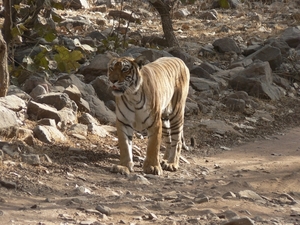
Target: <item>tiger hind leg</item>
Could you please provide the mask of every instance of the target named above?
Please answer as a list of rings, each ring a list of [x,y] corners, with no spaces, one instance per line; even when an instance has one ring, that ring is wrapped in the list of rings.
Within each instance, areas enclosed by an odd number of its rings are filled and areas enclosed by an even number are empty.
[[[174,118],[170,121],[170,126],[169,126],[171,129],[169,133],[169,139],[168,137],[169,142],[162,161],[162,168],[165,170],[170,171],[174,171],[178,170],[179,166],[179,161],[182,147],[184,142],[183,141],[183,123],[184,117],[183,110],[179,110],[181,111],[177,113],[181,115],[179,115]],[[170,118],[172,117],[171,115]]]

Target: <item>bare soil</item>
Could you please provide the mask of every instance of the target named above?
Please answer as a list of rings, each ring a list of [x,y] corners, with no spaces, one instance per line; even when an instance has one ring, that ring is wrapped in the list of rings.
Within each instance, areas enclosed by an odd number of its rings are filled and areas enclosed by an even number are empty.
[[[6,156],[0,167],[0,178],[12,183],[0,186],[0,224],[26,225],[77,224],[185,224],[221,224],[236,216],[254,219],[256,224],[300,224],[300,105],[299,96],[285,98],[281,101],[275,102],[265,101],[265,105],[271,105],[275,108],[265,107],[275,120],[271,121],[260,120],[255,125],[255,129],[238,130],[244,135],[238,136],[230,133],[223,136],[215,135],[199,125],[199,121],[206,118],[234,122],[245,122],[245,115],[219,109],[208,115],[201,114],[186,118],[185,137],[189,145],[191,138],[197,143],[188,151],[183,151],[180,169],[174,173],[165,171],[162,176],[143,175],[141,166],[147,139],[134,138],[135,172],[127,176],[111,173],[110,169],[113,164],[118,162],[118,154],[117,139],[114,135],[101,139],[88,134],[87,140],[80,140],[70,137],[70,143],[63,145],[49,145],[38,142],[30,148],[14,139],[2,139],[19,145],[21,153],[47,154],[52,162],[42,159],[42,165],[34,166],[23,163],[20,157],[12,158]],[[182,43],[193,41],[204,44],[223,36],[241,36],[244,41],[254,38],[264,39],[270,36],[276,36],[284,29],[290,26],[299,25],[299,21],[287,16],[280,17],[280,23],[275,15],[280,11],[283,15],[287,14],[284,7],[281,10],[257,7],[250,10],[219,11],[219,21],[205,21],[194,18],[175,20],[175,28]],[[162,34],[159,28],[160,19],[152,19],[143,29],[154,34]],[[235,197],[239,191],[252,190],[262,198],[254,200]],[[264,17],[261,21],[249,21],[247,15],[256,12]],[[111,212],[101,213],[95,208],[101,206],[109,207]],[[218,32],[223,25],[229,27],[229,33]],[[26,127],[34,127],[33,121],[26,121]],[[233,193],[231,198],[223,197],[228,191]],[[96,17],[85,11],[79,13]]]

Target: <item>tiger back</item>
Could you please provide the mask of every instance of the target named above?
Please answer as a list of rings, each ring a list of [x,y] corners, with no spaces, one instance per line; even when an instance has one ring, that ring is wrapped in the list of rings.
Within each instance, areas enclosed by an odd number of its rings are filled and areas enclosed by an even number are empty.
[[[108,65],[108,77],[111,83],[112,92],[116,97],[116,122],[120,153],[120,165],[114,165],[111,171],[119,173],[127,174],[133,170],[132,139],[134,130],[141,131],[146,129],[148,133],[148,143],[145,161],[143,164],[143,171],[146,173],[162,175],[162,169],[170,171],[176,171],[179,166],[179,159],[181,152],[183,141],[183,130],[185,102],[188,94],[190,74],[189,70],[181,59],[174,57],[164,57],[143,66],[144,59],[140,57],[136,59],[128,57],[112,58]],[[163,135],[167,146],[163,159],[160,164],[159,153],[160,147],[162,140]]]

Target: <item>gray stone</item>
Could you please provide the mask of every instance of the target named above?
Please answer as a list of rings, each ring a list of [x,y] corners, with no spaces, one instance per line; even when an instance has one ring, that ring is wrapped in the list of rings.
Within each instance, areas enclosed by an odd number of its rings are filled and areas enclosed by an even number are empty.
[[[196,115],[198,115],[199,111],[199,107],[197,103],[191,102],[186,102],[185,109],[185,116]]]
[[[264,62],[269,62],[271,68],[274,70],[280,66],[282,62],[282,57],[281,52],[279,48],[268,45],[265,46],[259,50],[248,56],[247,57],[246,59],[252,59],[253,61],[258,60],[260,60]]]
[[[255,225],[255,224],[252,220],[247,217],[244,218],[236,219],[234,219],[232,220],[223,224],[224,225]]]
[[[44,118],[42,120],[41,118],[38,122],[38,125],[44,125],[56,127],[56,123],[54,119]]]
[[[176,47],[173,48],[168,51],[172,56],[179,58],[184,61],[188,68],[192,68],[193,65],[195,61],[194,57],[193,57],[189,54],[184,51],[183,49]]]
[[[219,86],[217,82],[211,81],[207,79],[195,77],[191,77],[190,79],[190,83],[193,88],[197,91],[201,91],[200,92],[204,91],[211,90],[211,89],[218,93],[219,91]]]
[[[198,16],[199,19],[206,20],[216,20],[218,19],[218,15],[217,11],[213,10],[209,11],[203,12]]]
[[[0,147],[2,151],[6,154],[7,154],[11,157],[14,158],[18,156],[19,156],[19,152],[20,150],[18,146],[17,145],[6,142],[0,142]]]
[[[104,102],[95,96],[90,96],[86,97],[86,99],[89,103],[90,107],[90,114],[99,120],[101,124],[114,124],[116,119],[115,114],[114,112],[113,112],[105,106]]]
[[[285,29],[281,35],[281,37],[291,48],[295,48],[300,45],[300,30],[298,28],[294,27],[290,27],[286,29]]]
[[[94,57],[90,63],[90,64],[79,69],[79,73],[84,75],[85,79],[86,82],[88,83],[92,81],[97,77],[101,75],[105,75],[107,72],[107,65],[111,58],[111,56],[107,54],[99,54]]]
[[[255,62],[245,69],[239,71],[229,80],[229,84],[234,90],[243,91],[247,92],[250,95],[256,97],[265,99],[278,100],[285,94],[278,86],[273,84],[272,72],[268,62]]]
[[[15,112],[1,105],[0,106],[0,131],[3,131],[4,133],[4,130],[15,126],[18,126],[20,122],[18,118],[17,117]]]
[[[49,93],[48,92],[44,86],[42,85],[37,85],[30,93],[29,95],[34,99],[35,99],[39,96],[45,94]]]
[[[222,53],[229,52],[241,53],[241,51],[240,49],[234,40],[230,38],[226,37],[224,38],[218,39],[215,41],[213,43],[214,48],[218,51]]]
[[[233,128],[233,127],[227,124],[223,121],[219,120],[202,120],[200,124],[201,126],[205,126],[207,129],[213,132],[221,135],[225,135],[226,132],[237,134],[238,136],[242,136],[239,132],[234,129]]]
[[[40,165],[41,163],[39,155],[33,154],[29,154],[27,155],[23,154],[22,157],[22,161],[28,164],[36,166]]]
[[[38,96],[36,99],[36,102],[45,104],[50,105],[54,107],[58,110],[60,110],[66,107],[67,108],[69,108],[76,112],[77,112],[77,108],[74,102],[75,101],[72,101],[66,93],[55,93],[51,92],[51,93]]]
[[[0,97],[0,105],[1,105],[7,108],[16,112],[18,112],[27,108],[26,104],[24,100],[15,95],[8,95],[4,97]]]
[[[10,85],[8,89],[7,96],[13,95],[18,97],[25,101],[29,101],[31,98],[31,96],[22,90],[18,87],[14,85]]]
[[[233,192],[229,191],[230,192],[226,192],[222,197],[225,199],[231,199],[236,198],[236,196]]]
[[[89,124],[88,127],[88,131],[95,135],[96,135],[103,138],[107,136],[108,133],[107,132],[102,126],[100,126],[93,124]]]
[[[213,80],[212,75],[200,66],[194,66],[190,71],[191,76],[197,77],[199,78],[203,78],[214,81],[214,78]]]
[[[8,189],[16,189],[17,188],[17,184],[14,182],[9,181],[2,179],[0,181],[0,185]]]
[[[97,121],[93,116],[88,113],[83,113],[79,118],[78,120],[80,123],[88,125],[91,124],[99,125],[98,119]]]
[[[65,74],[61,76],[60,76],[55,83],[56,86],[62,86],[65,88],[69,87],[70,85],[74,85],[80,90],[81,96],[82,98],[86,100],[86,96],[87,97],[91,95],[96,95],[95,91],[92,85],[91,84],[87,84],[82,80],[84,80],[84,76],[79,74],[74,74],[68,75],[70,74]],[[100,75],[99,73],[98,76]],[[107,65],[106,66],[107,68]]]
[[[23,86],[23,90],[27,93],[30,93],[36,86],[41,85],[45,88],[47,92],[49,92],[51,85],[47,80],[46,80],[44,75],[40,75],[42,76],[31,76],[27,79],[26,80]]]
[[[115,97],[112,93],[111,87],[110,86],[110,82],[107,76],[108,75],[98,76],[95,80],[94,79],[91,83],[91,84],[94,88],[96,92],[99,99],[105,102],[111,100],[115,101]]]
[[[76,85],[72,84],[66,88],[63,92],[64,93],[66,93],[69,97],[72,100],[76,102],[76,103],[80,101],[81,97],[81,93],[79,89],[78,89]]]
[[[226,98],[225,102],[224,102],[227,108],[233,111],[238,112],[244,112],[246,105],[245,101],[243,99],[227,98]]]
[[[17,128],[16,132],[16,136],[18,140],[22,140],[23,141],[27,144],[31,146],[35,143],[34,142],[33,131],[29,129],[25,128]]]
[[[102,213],[109,216],[111,213],[111,209],[109,207],[102,205],[97,205],[96,207],[96,211],[97,210]]]
[[[183,18],[184,18],[191,14],[188,10],[187,8],[181,8],[183,9],[179,9],[175,12],[174,13],[173,17],[174,15],[174,18],[178,19]]]
[[[40,141],[51,144],[56,143],[65,143],[67,140],[63,133],[60,132],[57,128],[50,126],[43,126],[39,125],[35,127],[33,131],[36,138],[38,138]]]
[[[31,100],[28,104],[27,113],[29,115],[33,118],[38,120],[40,119],[47,118],[54,119],[57,125],[58,122],[62,122],[66,124],[72,124],[76,122],[77,120],[77,112],[75,112],[71,109],[65,108],[59,111],[55,108],[51,106],[44,104],[39,103],[32,101]]]
[[[203,194],[202,194],[198,195],[198,196],[194,198],[194,202],[198,204],[205,203],[205,202],[209,202],[209,197]]]
[[[210,74],[212,74],[219,71],[221,71],[223,70],[217,67],[217,66],[207,62],[202,62],[204,63],[201,63],[199,67],[200,67],[206,71]]]
[[[289,54],[290,49],[291,49],[290,47],[283,39],[279,38],[271,38],[267,40],[266,39],[265,44],[266,44],[270,45],[279,49],[280,49],[282,56],[287,57]]]
[[[220,218],[224,218],[230,220],[237,219],[239,218],[238,214],[233,211],[229,210],[227,210],[223,212],[218,214],[218,215]]]
[[[259,200],[263,200],[263,198],[257,194],[257,193],[251,190],[242,190],[244,191],[239,191],[238,193],[238,197],[243,199],[254,200],[252,201]]]
[[[68,131],[68,134],[79,134],[85,136],[87,136],[88,128],[88,126],[84,124],[74,124],[68,129],[67,133]]]
[[[66,7],[76,9],[81,9],[83,8],[88,9],[90,7],[88,1],[86,0],[62,0],[62,2]]]

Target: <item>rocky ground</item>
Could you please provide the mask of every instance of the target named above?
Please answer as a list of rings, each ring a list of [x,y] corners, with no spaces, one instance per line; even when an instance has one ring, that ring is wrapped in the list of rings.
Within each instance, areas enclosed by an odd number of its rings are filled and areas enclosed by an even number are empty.
[[[290,70],[289,76],[295,78],[289,80],[291,87],[279,101],[248,96],[258,106],[253,109],[248,107],[233,112],[222,99],[230,90],[223,90],[198,102],[199,110],[191,113],[192,104],[186,116],[185,127],[185,139],[191,150],[182,152],[180,169],[174,173],[165,171],[162,176],[144,175],[141,167],[148,138],[138,135],[134,138],[135,172],[127,176],[111,173],[110,169],[113,164],[118,162],[118,151],[116,134],[112,128],[102,137],[97,133],[89,132],[85,135],[72,135],[60,124],[60,130],[68,139],[62,143],[46,143],[37,138],[22,140],[14,136],[1,136],[2,160],[0,166],[0,223],[17,225],[34,224],[153,224],[213,224],[241,225],[256,224],[293,225],[300,224],[300,138],[300,102],[295,71]],[[204,47],[218,38],[230,36],[244,44],[254,39],[259,43],[270,37],[277,37],[286,28],[299,25],[296,8],[289,2],[284,3],[276,2],[271,5],[256,3],[250,6],[227,10],[217,9],[217,20],[199,19],[199,15],[207,9],[205,4],[198,6],[203,10],[198,12],[195,7],[188,6],[193,15],[174,20],[174,27],[183,46],[188,53],[197,59],[197,63],[204,61],[215,62],[221,69],[227,69],[237,57],[234,53],[226,54],[198,55],[200,46]],[[161,34],[158,19],[152,19],[140,30],[144,34]],[[22,128],[34,131],[37,125],[36,118],[25,116]],[[83,14],[93,19],[93,10],[67,11],[67,14]],[[39,156],[40,160],[36,165],[23,157],[31,154]],[[188,101],[192,103],[197,99],[205,96],[196,92]],[[34,112],[37,106],[27,105]],[[216,12],[208,10],[210,17]]]

